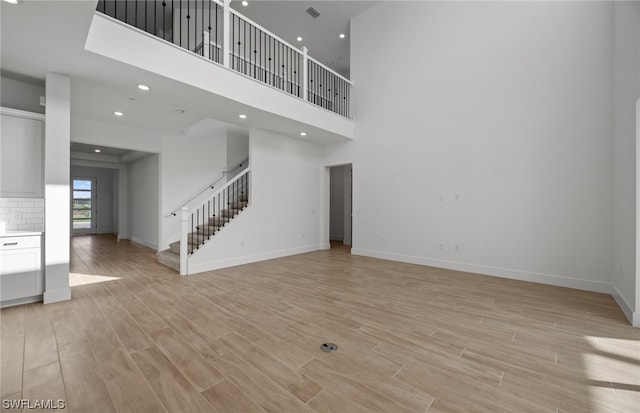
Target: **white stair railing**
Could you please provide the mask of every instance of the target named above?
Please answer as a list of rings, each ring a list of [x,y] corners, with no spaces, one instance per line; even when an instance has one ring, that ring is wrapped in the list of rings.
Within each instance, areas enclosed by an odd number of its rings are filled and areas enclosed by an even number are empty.
[[[184,201],[169,210],[164,216],[166,218],[177,215],[184,207],[188,207],[191,202],[197,199],[202,197],[207,191],[215,189],[216,185],[218,185],[220,181],[224,179],[231,174],[244,167],[248,164],[248,157],[240,162],[233,165],[222,170],[215,180],[189,197]]]
[[[250,167],[247,168],[194,208],[182,207],[181,212],[180,264],[180,275],[189,275],[188,266],[189,258],[207,241],[219,231],[239,213],[250,204]]]

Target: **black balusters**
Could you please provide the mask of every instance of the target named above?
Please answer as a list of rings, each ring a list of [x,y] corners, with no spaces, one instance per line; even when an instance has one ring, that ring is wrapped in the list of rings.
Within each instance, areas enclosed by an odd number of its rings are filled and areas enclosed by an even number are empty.
[[[171,0],[153,1],[145,0],[143,5],[137,0],[120,0],[116,1],[100,0],[97,4],[96,10],[196,53],[218,63],[222,63],[224,59],[223,53],[229,53],[231,69],[295,96],[300,97],[316,105],[349,118],[350,96],[351,86],[348,81],[311,59],[305,62],[300,52],[244,19],[234,11],[231,11],[229,32],[230,36],[229,51],[223,51],[219,44],[223,30],[223,14],[218,3],[211,0]],[[306,96],[302,96],[304,88],[303,81],[305,68],[308,75]],[[205,42],[205,33],[208,33],[209,44]]]

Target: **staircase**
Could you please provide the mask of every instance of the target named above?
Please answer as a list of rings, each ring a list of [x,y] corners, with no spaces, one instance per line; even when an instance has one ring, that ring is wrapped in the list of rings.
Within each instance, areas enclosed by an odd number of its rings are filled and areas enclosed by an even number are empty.
[[[186,231],[182,238],[187,240],[187,255],[191,256],[210,239],[223,229],[226,225],[238,216],[249,204],[248,168],[199,206],[190,211],[187,226],[190,230]],[[157,253],[157,262],[180,272],[180,260],[181,240],[170,244],[170,248]],[[227,208],[220,208],[223,204]]]

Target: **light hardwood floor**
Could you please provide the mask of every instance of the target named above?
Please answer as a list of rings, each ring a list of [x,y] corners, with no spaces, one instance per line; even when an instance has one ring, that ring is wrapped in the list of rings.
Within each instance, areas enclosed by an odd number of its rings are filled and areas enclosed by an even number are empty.
[[[85,236],[72,238],[72,280],[74,285],[72,301],[48,305],[34,304],[1,310],[2,399],[64,399],[70,412],[444,412],[640,412],[640,330],[631,328],[610,296],[587,292],[353,256],[344,247],[184,277],[156,263],[153,251],[129,242],[116,242],[112,236]],[[319,347],[325,341],[339,344],[337,353],[323,353]]]

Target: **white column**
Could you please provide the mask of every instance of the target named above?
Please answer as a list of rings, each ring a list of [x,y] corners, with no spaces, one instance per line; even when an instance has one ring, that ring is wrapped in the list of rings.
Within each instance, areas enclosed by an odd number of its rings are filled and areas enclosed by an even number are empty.
[[[230,67],[230,30],[230,13],[230,0],[224,0],[223,19],[223,44],[222,48],[223,58],[223,65],[226,67]]]
[[[303,98],[304,100],[308,100],[308,49],[307,47],[303,47],[303,89],[302,87],[303,93]]]
[[[69,285],[69,270],[70,252],[69,248],[70,232],[70,83],[70,77],[52,73],[46,73],[46,95],[44,155],[45,215],[44,250],[45,284],[44,293],[44,304],[67,300],[71,299],[71,291]]]
[[[187,258],[188,250],[188,239],[189,227],[188,223],[189,215],[189,208],[184,206],[181,210],[181,229],[180,252],[180,275],[188,275],[188,262]]]

